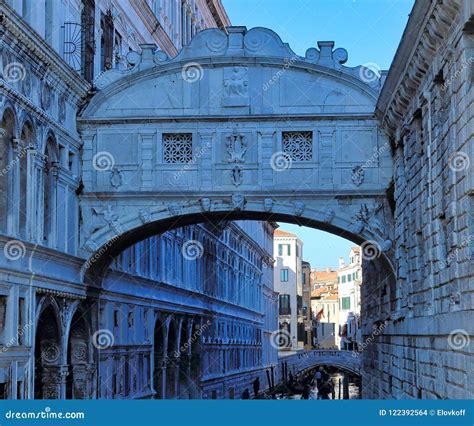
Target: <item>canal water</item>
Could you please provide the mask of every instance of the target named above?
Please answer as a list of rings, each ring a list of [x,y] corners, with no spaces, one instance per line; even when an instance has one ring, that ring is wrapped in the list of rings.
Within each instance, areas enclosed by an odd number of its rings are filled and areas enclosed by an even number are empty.
[[[347,374],[349,399],[360,399],[360,379],[349,374],[334,370],[329,372],[328,373],[329,379],[334,385],[334,394],[329,395],[329,399],[340,399],[344,399],[344,392],[343,387],[344,379],[344,375]],[[302,399],[302,391],[297,386],[285,392],[276,395],[276,399]],[[319,399],[317,386],[315,384],[311,386],[308,399]]]

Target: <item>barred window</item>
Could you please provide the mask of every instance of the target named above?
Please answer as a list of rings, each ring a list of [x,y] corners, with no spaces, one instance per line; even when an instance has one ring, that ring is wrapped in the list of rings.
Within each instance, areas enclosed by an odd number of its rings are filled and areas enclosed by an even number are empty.
[[[187,163],[191,162],[192,158],[192,134],[188,133],[169,133],[167,134],[163,134],[163,162],[172,164]]]
[[[283,132],[282,135],[283,149],[284,153],[288,154],[293,161],[312,161],[312,131],[307,131],[305,132]]]

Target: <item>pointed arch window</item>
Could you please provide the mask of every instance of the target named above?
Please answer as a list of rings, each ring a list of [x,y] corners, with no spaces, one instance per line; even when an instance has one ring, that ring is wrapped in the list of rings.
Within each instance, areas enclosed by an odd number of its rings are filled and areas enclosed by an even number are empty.
[[[0,125],[0,233],[9,233],[8,223],[12,213],[12,189],[14,172],[14,165],[13,160],[14,156],[13,143],[13,139],[15,132],[15,119],[11,110],[6,110],[3,115]]]

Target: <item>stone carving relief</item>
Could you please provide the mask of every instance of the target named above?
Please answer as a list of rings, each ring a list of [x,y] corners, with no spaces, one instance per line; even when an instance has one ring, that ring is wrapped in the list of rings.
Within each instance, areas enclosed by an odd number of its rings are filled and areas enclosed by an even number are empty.
[[[358,166],[353,167],[351,175],[352,183],[353,181],[354,185],[359,186],[364,182],[365,172],[364,168],[362,166],[356,165]]]
[[[46,82],[44,82],[41,92],[41,105],[44,110],[48,110],[50,108],[52,95],[52,90],[50,85]]]
[[[73,345],[72,350],[72,356],[74,361],[79,361],[86,362],[87,360],[87,344],[84,342],[77,342]]]
[[[249,82],[248,79],[248,67],[233,66],[235,67],[224,69],[224,87],[223,106],[245,106],[249,104],[248,89]]]
[[[385,252],[390,250],[392,246],[392,242],[389,236],[389,231],[385,223],[383,216],[383,202],[377,202],[370,205],[362,204],[359,211],[352,217],[355,221],[353,224],[353,228],[356,233],[361,233],[364,229],[375,235],[379,236],[384,242],[381,247],[381,250]]]
[[[113,210],[112,206],[108,205],[106,209],[103,210],[102,214],[104,218],[104,219],[111,229],[117,234],[121,234],[123,233],[123,229],[121,224],[119,221],[119,217]]]
[[[168,205],[168,209],[171,215],[176,216],[182,215],[181,214],[181,207],[178,202],[173,202]]]
[[[22,81],[22,90],[25,96],[30,96],[31,92],[32,80],[31,71],[29,67],[30,66],[25,66],[24,69],[24,75]]]
[[[333,220],[335,216],[335,214],[334,210],[330,209],[327,209],[324,214],[324,222],[329,223],[331,223]]]
[[[243,171],[241,166],[237,165],[236,165],[230,170],[231,180],[232,184],[235,186],[239,186],[242,184],[243,180]]]
[[[200,200],[201,208],[204,212],[209,212],[211,209],[211,200],[208,198],[203,198]]]
[[[264,210],[267,212],[271,212],[273,209],[273,200],[270,198],[265,198],[264,201]]]
[[[233,194],[232,197],[231,201],[232,207],[235,210],[243,210],[245,202],[245,199],[243,195],[241,194]]]
[[[60,122],[60,123],[64,123],[66,118],[66,98],[64,95],[60,95],[58,99],[58,118]]]
[[[142,223],[145,224],[151,222],[151,214],[149,210],[145,209],[140,209],[139,212],[139,217]]]
[[[294,212],[296,216],[301,216],[303,213],[305,208],[305,204],[304,203],[300,201],[296,201],[294,204]]]
[[[122,176],[120,170],[115,167],[111,170],[110,177],[110,183],[112,187],[116,189],[122,186]]]
[[[228,162],[231,163],[245,163],[245,156],[247,149],[245,139],[243,135],[239,133],[237,129],[234,129],[233,134],[227,137],[227,151],[229,155]]]
[[[41,350],[41,356],[42,362],[46,363],[47,364],[54,364],[58,362],[59,360],[60,352],[57,343],[53,342],[46,342],[42,345]]]

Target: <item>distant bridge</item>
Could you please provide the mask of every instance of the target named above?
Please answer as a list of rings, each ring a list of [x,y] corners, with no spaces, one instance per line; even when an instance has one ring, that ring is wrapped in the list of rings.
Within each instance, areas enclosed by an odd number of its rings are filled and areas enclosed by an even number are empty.
[[[287,362],[287,371],[298,373],[315,368],[319,366],[329,366],[338,368],[356,375],[360,375],[361,363],[361,354],[355,351],[337,350],[311,350],[307,351],[302,351],[289,355],[279,357],[279,367],[281,372],[283,362]]]

